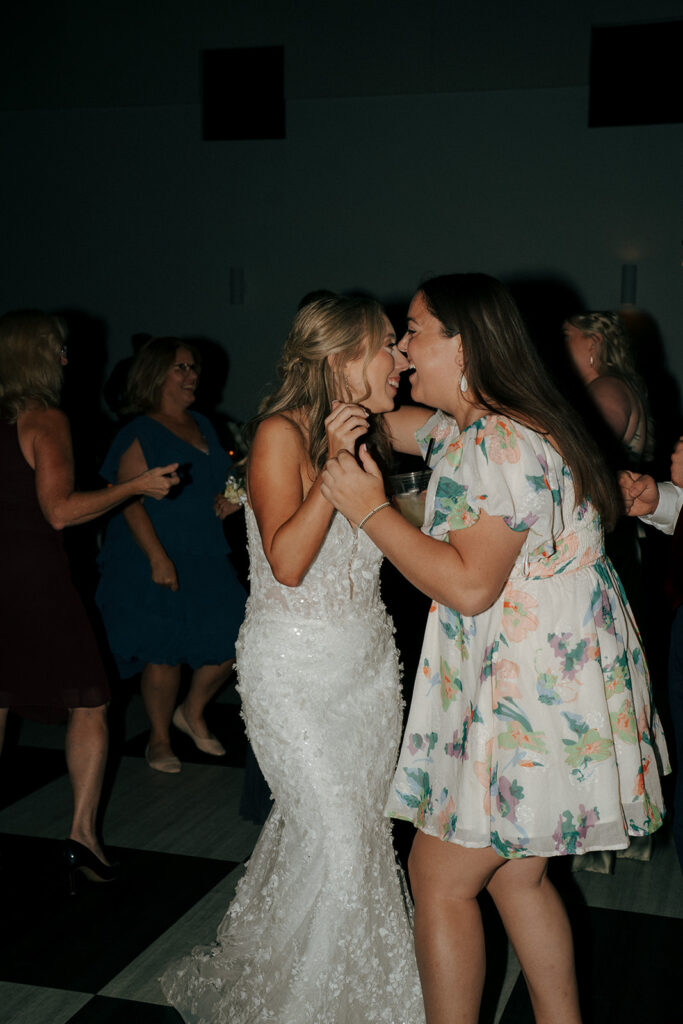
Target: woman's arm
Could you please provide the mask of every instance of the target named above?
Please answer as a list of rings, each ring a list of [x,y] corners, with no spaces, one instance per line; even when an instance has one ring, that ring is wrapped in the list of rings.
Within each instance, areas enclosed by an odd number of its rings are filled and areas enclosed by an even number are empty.
[[[363,528],[384,554],[413,585],[439,603],[469,616],[478,614],[492,605],[502,591],[529,531],[512,531],[499,516],[489,516],[482,510],[476,524],[465,529],[450,532],[448,543],[427,536],[409,523],[393,508],[387,506],[368,518]],[[345,452],[327,464],[322,475],[322,494],[356,525],[371,510],[386,501],[380,472],[369,455],[361,449],[361,456],[366,473]]]
[[[242,507],[240,503],[231,502],[221,494],[217,494],[214,499],[213,508],[216,516],[222,520],[240,510]]]
[[[123,511],[123,515],[135,541],[150,561],[151,577],[154,583],[166,587],[175,592],[179,586],[175,565],[160,541],[142,500],[130,503]],[[137,437],[120,458],[118,469],[118,479],[122,480],[141,473],[146,469],[146,460]]]
[[[66,527],[87,522],[110,510],[134,496],[142,494],[158,500],[165,496],[173,485],[178,483],[177,463],[152,469],[110,487],[95,491],[79,492],[74,489],[74,465],[70,431],[67,418],[59,409],[31,410],[21,414],[18,424],[18,433],[21,450],[28,463],[35,471],[35,482],[37,497],[42,513],[53,528],[60,530]]]
[[[312,471],[308,458],[307,441],[303,428],[287,416],[274,414],[259,425],[250,451],[248,467],[248,488],[249,500],[258,524],[265,555],[277,580],[290,587],[299,585],[317,554],[329,527],[334,508],[322,495],[320,477],[315,478],[309,488]],[[335,455],[342,450],[353,451],[356,439],[367,431],[367,412],[358,405],[336,404],[326,423],[328,450]]]
[[[408,454],[421,454],[420,448],[415,438],[415,432],[422,427],[433,414],[434,410],[423,406],[415,405],[406,405],[395,411],[384,414],[383,418],[389,431],[390,443],[395,450]]]

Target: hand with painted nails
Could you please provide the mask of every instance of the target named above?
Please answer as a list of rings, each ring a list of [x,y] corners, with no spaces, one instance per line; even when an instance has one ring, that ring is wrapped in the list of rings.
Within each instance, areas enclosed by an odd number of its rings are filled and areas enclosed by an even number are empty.
[[[385,488],[381,472],[377,464],[367,450],[366,446],[362,445],[359,453],[362,469],[354,458],[346,451],[341,452],[336,458],[328,460],[323,471],[321,487],[322,495],[355,526],[372,509],[386,501]]]
[[[325,427],[328,444],[328,456],[334,459],[342,450],[354,454],[357,441],[368,431],[368,423],[369,413],[363,406],[353,403],[345,403],[334,401],[332,405],[332,412],[325,418]]]

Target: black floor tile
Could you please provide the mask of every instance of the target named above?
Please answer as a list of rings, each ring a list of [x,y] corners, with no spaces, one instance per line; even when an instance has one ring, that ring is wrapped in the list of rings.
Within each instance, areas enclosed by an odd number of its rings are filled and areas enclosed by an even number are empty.
[[[17,745],[8,747],[3,753],[1,765],[0,788],[0,809],[7,807],[33,792],[41,788],[67,772],[64,751],[59,749],[50,749]]]
[[[500,917],[493,901],[487,891],[483,891],[478,898],[484,929],[486,957],[486,981],[482,998],[479,1020],[481,1024],[493,1024],[495,1017],[498,1003],[506,976],[508,953],[507,937]]]
[[[508,1000],[499,1024],[536,1024],[526,984],[521,973]]]
[[[68,1024],[182,1024],[182,1019],[180,1015],[174,1008],[139,1002],[112,998],[100,996],[96,996],[69,1019]]]
[[[574,938],[583,1024],[621,1024],[625,1021],[655,1021],[659,1024],[680,1024],[683,1014],[681,1003],[679,962],[683,939],[683,919],[587,907],[571,906],[569,910]],[[525,980],[520,976],[501,1019],[501,1024],[535,1024]]]
[[[61,842],[20,836],[5,836],[3,842],[3,917],[0,938],[0,980],[96,993],[151,944],[237,865],[232,862],[111,848],[109,854],[121,861],[121,879],[108,885],[83,882],[76,897],[70,897],[60,867]]]

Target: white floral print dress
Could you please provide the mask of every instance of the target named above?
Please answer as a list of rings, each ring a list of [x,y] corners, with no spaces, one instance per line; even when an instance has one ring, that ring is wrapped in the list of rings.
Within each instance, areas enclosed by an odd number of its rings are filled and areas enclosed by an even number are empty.
[[[631,836],[648,835],[660,826],[664,810],[658,773],[669,771],[665,741],[650,699],[649,675],[638,632],[622,587],[604,551],[601,521],[589,502],[576,505],[570,472],[558,452],[539,434],[502,415],[487,415],[458,434],[456,422],[439,412],[415,435],[423,448],[435,439],[423,532],[447,543],[449,533],[475,524],[482,509],[528,534],[503,593],[488,610],[471,618],[436,603],[431,605],[409,718],[387,811],[390,816],[409,820],[425,833],[469,847],[493,846],[502,857],[549,856],[627,847]]]

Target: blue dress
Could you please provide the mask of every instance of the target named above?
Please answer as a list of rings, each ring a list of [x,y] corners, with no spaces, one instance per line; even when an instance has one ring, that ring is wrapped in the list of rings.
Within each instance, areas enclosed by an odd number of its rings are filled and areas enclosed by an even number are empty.
[[[139,442],[149,468],[178,461],[181,484],[160,501],[145,499],[145,507],[160,541],[176,568],[180,588],[175,592],[152,581],[149,560],[134,539],[121,511],[114,515],[109,524],[100,558],[101,578],[96,598],[121,676],[125,678],[142,670],[147,663],[173,665],[184,663],[194,668],[221,663],[235,656],[235,640],[243,618],[246,595],[232,566],[221,520],[214,514],[213,503],[216,493],[222,493],[231,462],[210,422],[201,414],[191,412],[210,448],[207,454],[182,439],[149,416],[140,416],[124,427],[115,438],[101,470],[103,478],[115,483],[120,459],[136,438]]]

